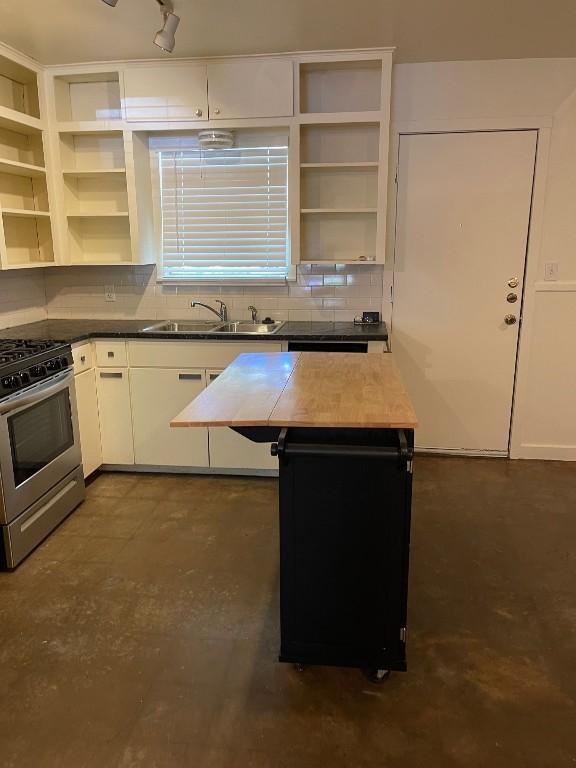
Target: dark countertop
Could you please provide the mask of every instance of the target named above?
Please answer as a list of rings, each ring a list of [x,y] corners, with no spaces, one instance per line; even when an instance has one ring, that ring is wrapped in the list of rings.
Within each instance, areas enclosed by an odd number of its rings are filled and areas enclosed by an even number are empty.
[[[387,341],[388,333],[385,323],[372,326],[358,326],[350,322],[317,322],[287,321],[276,333],[268,335],[230,334],[207,332],[181,334],[153,331],[143,331],[147,327],[159,323],[161,320],[119,320],[51,319],[0,330],[0,339],[52,339],[72,343],[93,338],[132,338],[247,341],[262,340],[295,341]]]

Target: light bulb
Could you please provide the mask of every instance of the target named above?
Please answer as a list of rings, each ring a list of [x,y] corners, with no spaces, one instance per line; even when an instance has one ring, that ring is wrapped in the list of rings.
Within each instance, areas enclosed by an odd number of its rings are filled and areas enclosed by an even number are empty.
[[[163,50],[167,52],[172,52],[175,45],[175,33],[181,19],[172,12],[167,13],[163,13],[163,26],[161,30],[157,32],[154,39],[154,43]]]

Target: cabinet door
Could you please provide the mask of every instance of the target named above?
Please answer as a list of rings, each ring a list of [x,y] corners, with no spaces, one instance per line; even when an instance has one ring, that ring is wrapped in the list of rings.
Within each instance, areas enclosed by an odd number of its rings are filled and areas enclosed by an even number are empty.
[[[80,439],[84,477],[89,475],[102,465],[102,454],[100,432],[98,404],[96,385],[96,372],[92,369],[75,376],[75,383]]]
[[[208,115],[207,90],[207,69],[205,64],[186,64],[182,65],[154,66],[129,68],[124,73],[124,107],[127,120],[206,120]]]
[[[270,456],[270,443],[255,443],[226,427],[209,427],[209,437],[210,468],[248,469],[278,469],[278,458]],[[207,372],[208,383],[219,375],[220,371],[213,370]]]
[[[293,66],[291,61],[282,59],[270,61],[222,61],[208,64],[208,99],[210,107],[209,119],[228,119],[258,117],[277,117],[291,116],[293,112]]]
[[[129,379],[127,369],[117,369],[108,368],[96,370],[98,403],[102,452],[102,460],[104,464],[121,464],[128,465],[134,463],[134,457]]]
[[[135,463],[148,465],[202,467],[208,467],[208,437],[206,428],[170,428],[170,421],[204,389],[204,370],[187,369],[132,368],[130,374],[133,420]]]

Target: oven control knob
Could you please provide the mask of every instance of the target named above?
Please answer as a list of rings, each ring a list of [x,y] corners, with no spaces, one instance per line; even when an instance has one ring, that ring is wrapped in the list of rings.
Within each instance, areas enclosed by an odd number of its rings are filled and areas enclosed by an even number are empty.
[[[39,366],[32,366],[29,370],[31,376],[35,378],[37,378],[46,375],[46,367],[42,365],[37,365]]]
[[[52,359],[54,360],[49,360],[46,364],[46,369],[49,371],[58,371],[61,369],[61,365],[60,360],[56,359]]]
[[[68,368],[69,364],[69,362],[67,358],[65,357],[63,357],[60,359],[61,369],[65,369]]]
[[[21,386],[21,378],[17,375],[13,375],[2,379],[2,386],[8,389],[15,389]]]

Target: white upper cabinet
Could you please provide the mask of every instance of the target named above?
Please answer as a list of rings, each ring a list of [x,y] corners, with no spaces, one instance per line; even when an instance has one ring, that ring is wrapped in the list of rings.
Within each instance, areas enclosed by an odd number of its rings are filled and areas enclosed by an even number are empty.
[[[126,119],[136,121],[163,120],[206,120],[208,115],[207,86],[207,66],[203,64],[183,64],[127,68],[124,73],[124,96],[123,101]]]
[[[289,59],[267,60],[256,59],[247,61],[232,60],[208,63],[208,95],[210,119],[226,119],[268,117],[284,117],[293,115],[293,64]]]

